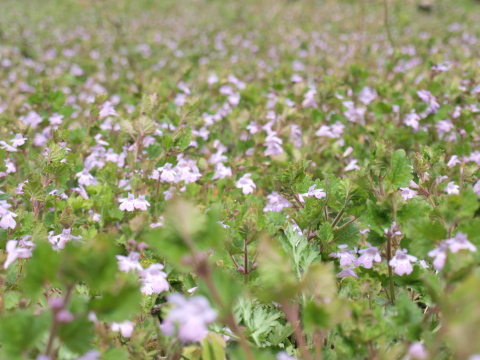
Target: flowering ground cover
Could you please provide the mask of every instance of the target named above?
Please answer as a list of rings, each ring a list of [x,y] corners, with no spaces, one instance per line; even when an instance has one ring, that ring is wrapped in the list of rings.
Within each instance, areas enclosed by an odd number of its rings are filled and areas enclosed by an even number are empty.
[[[480,131],[480,4],[467,0],[438,0],[431,8],[397,0],[319,1],[206,1],[100,1],[46,0],[38,3],[4,0],[0,20],[0,359],[72,360],[179,359],[233,360],[342,359],[480,359],[480,202]]]

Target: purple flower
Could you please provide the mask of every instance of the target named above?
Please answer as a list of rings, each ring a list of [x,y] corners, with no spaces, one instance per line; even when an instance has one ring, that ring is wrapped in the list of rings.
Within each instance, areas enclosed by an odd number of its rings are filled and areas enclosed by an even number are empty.
[[[344,278],[350,276],[354,276],[352,277],[358,278],[358,275],[355,273],[354,268],[355,267],[350,267],[343,270],[337,274],[335,275],[340,278]]]
[[[162,171],[161,172],[160,180],[163,182],[168,182],[170,183],[175,181],[176,172],[172,169],[172,165],[171,163],[167,163],[162,167],[158,168],[158,171]]]
[[[161,270],[165,267],[161,264],[152,264],[146,269],[140,271],[139,274],[141,278],[140,280],[143,284],[141,289],[142,293],[149,295],[154,293],[159,294],[164,291],[168,291],[169,287],[169,282],[166,280],[167,274]]]
[[[428,253],[428,256],[433,257],[434,257],[433,264],[434,268],[439,271],[442,270],[445,264],[447,256],[447,246],[446,242],[442,242],[438,247]]]
[[[366,105],[367,105],[377,98],[377,92],[373,89],[367,86],[361,90],[361,91],[358,97],[359,101],[360,101]]]
[[[431,113],[436,113],[436,112],[440,106],[436,99],[429,91],[425,90],[421,90],[417,91],[417,94],[420,98],[422,100],[426,103],[428,107],[425,115],[427,115]]]
[[[87,186],[92,185],[97,185],[98,183],[97,179],[91,175],[87,169],[83,169],[82,171],[76,174],[76,176],[78,179],[78,183],[81,185]]]
[[[443,190],[449,194],[460,194],[459,185],[455,185],[454,182],[449,182],[445,189]]]
[[[445,241],[449,248],[453,253],[457,253],[460,250],[464,250],[462,249],[473,251],[471,252],[476,252],[477,250],[476,246],[471,243],[471,242],[467,240],[467,235],[460,232],[458,232],[454,238],[450,238]]]
[[[247,195],[248,194],[253,193],[254,188],[256,188],[256,186],[254,182],[250,179],[251,175],[252,174],[248,173],[242,176],[235,184],[236,188],[241,188],[243,193],[243,194]]]
[[[417,258],[411,255],[408,255],[406,249],[400,250],[402,249],[397,249],[395,256],[390,260],[389,265],[393,267],[396,274],[401,276],[405,274],[409,274],[413,271],[413,267],[410,263],[417,261]]]
[[[340,258],[340,265],[343,267],[348,267],[354,265],[357,259],[356,259],[355,255],[354,255],[356,251],[354,250],[346,250],[349,246],[344,244],[343,245],[339,245],[338,247],[341,251],[336,252],[338,253],[332,253],[328,255],[331,257]]]
[[[404,188],[400,188],[402,197],[403,197],[404,201],[405,201],[412,198],[416,195],[417,195],[417,191],[411,189],[407,187],[402,187]]]
[[[173,335],[177,330],[177,335],[180,340],[184,342],[197,342],[201,341],[207,336],[208,332],[207,325],[215,320],[217,316],[216,312],[211,308],[207,299],[202,296],[197,296],[186,299],[182,294],[175,293],[168,296],[168,300],[172,307],[161,326],[162,332],[167,335]]]
[[[264,212],[273,211],[278,212],[282,210],[283,208],[287,207],[291,207],[292,205],[288,200],[282,197],[276,192],[273,192],[269,195],[267,195],[269,202],[264,208],[263,210]]]
[[[22,136],[22,134],[18,133],[17,133],[14,138],[14,139],[11,140],[12,144],[12,146],[16,148],[17,147],[22,146],[28,138]]]
[[[127,338],[131,337],[132,334],[134,329],[135,324],[133,322],[129,321],[125,321],[120,323],[113,322],[111,326],[111,330],[114,331],[120,331],[120,332],[122,336]]]
[[[477,181],[473,188],[473,190],[477,195],[480,199],[480,180],[478,181]]]
[[[145,201],[145,195],[139,195],[139,197],[133,201],[134,207],[137,209],[143,210],[147,210],[147,207],[151,205],[149,203],[146,199]]]
[[[7,258],[4,264],[4,269],[7,269],[9,265],[13,263],[17,258],[28,258],[32,256],[32,251],[35,246],[32,242],[26,240],[26,244],[22,247],[22,243],[15,240],[9,240],[6,245]],[[17,246],[17,244],[20,245],[21,246]]]
[[[456,164],[458,164],[462,162],[459,160],[457,155],[453,155],[448,162],[447,165],[449,168],[453,168]]]
[[[267,156],[278,155],[283,153],[284,151],[281,145],[283,142],[280,138],[276,136],[278,134],[274,131],[270,131],[268,135],[265,140],[265,146],[267,147],[264,153],[266,157]]]
[[[411,127],[414,131],[415,132],[417,132],[419,129],[419,122],[421,119],[421,118],[417,113],[416,115],[415,110],[413,110],[408,114],[407,114],[404,120],[404,124]]]
[[[117,260],[118,260],[118,264],[120,271],[129,272],[132,270],[143,270],[143,269],[139,262],[140,254],[137,252],[130,252],[128,256],[127,257],[119,255],[116,256]]]
[[[407,355],[405,359],[405,360],[416,359],[427,359],[428,357],[428,353],[424,345],[418,342],[413,342],[409,347]]]
[[[130,211],[134,211],[135,205],[135,198],[133,194],[129,193],[127,198],[120,198],[119,201],[121,203],[119,207],[120,210],[125,211],[125,210]]]
[[[218,179],[222,179],[226,177],[231,177],[232,175],[232,170],[230,167],[226,167],[223,163],[220,162],[215,165],[215,173],[213,177],[212,176],[212,180]]]
[[[110,101],[106,101],[102,106],[99,115],[100,118],[105,118],[109,116],[114,116],[118,117],[118,115],[115,110],[112,103]]]
[[[60,250],[64,248],[66,243],[71,240],[76,240],[81,242],[83,242],[79,240],[83,237],[81,236],[75,236],[71,234],[71,229],[63,229],[61,234],[57,235],[52,235],[55,233],[52,231],[50,232],[48,238],[49,242],[52,244],[53,249],[56,251]]]
[[[362,265],[364,268],[371,269],[373,265],[373,261],[378,262],[376,263],[381,262],[381,258],[380,253],[377,247],[368,247],[370,248],[358,250],[360,251],[357,252],[362,255],[356,260],[356,266]]]

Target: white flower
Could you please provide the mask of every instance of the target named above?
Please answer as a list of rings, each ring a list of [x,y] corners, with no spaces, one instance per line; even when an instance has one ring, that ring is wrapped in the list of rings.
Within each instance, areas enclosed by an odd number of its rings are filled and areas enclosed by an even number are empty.
[[[449,168],[453,168],[456,164],[458,164],[462,162],[459,160],[457,155],[453,155],[448,162],[447,165]]]
[[[428,353],[424,345],[418,342],[413,342],[409,347],[407,355],[404,359],[405,360],[418,359],[427,359],[428,357]]]
[[[171,163],[167,163],[162,167],[158,168],[158,171],[162,171],[161,172],[160,180],[163,182],[168,182],[170,183],[175,181],[176,172],[172,169],[172,165]]]
[[[455,185],[454,182],[449,182],[445,189],[443,190],[449,194],[460,194],[459,185]]]
[[[99,115],[100,118],[105,118],[109,116],[114,116],[118,117],[118,115],[115,110],[111,102],[110,101],[106,101],[102,106]]]
[[[113,322],[111,326],[111,330],[114,331],[120,331],[122,336],[127,338],[131,337],[132,334],[134,329],[135,324],[133,322],[129,321],[125,321],[120,323]]]
[[[405,201],[412,198],[416,195],[417,195],[417,191],[411,189],[407,187],[400,188],[401,190],[401,194],[404,200]]]
[[[389,265],[393,267],[396,274],[401,276],[405,274],[409,274],[413,271],[413,267],[410,263],[417,261],[417,258],[411,255],[408,255],[406,249],[400,250],[402,249],[397,249],[395,256],[390,260]]]
[[[358,278],[358,275],[355,273],[354,268],[355,267],[351,267],[344,269],[340,272],[336,274],[337,277],[342,278],[349,277],[347,276],[352,276]]]
[[[84,186],[97,185],[98,183],[97,179],[91,175],[87,169],[83,169],[82,171],[76,174],[77,179],[78,177],[78,182],[79,184]]]
[[[473,190],[477,195],[480,199],[480,180],[478,181],[476,181],[478,182],[474,185]]]
[[[195,296],[188,299],[179,293],[175,293],[168,296],[168,300],[172,307],[161,326],[162,332],[167,335],[173,335],[178,329],[177,337],[184,342],[197,342],[201,341],[207,336],[208,332],[207,325],[215,320],[217,316],[215,311],[211,308],[207,299],[202,296]]]
[[[341,250],[336,253],[332,253],[328,255],[331,257],[340,258],[340,264],[342,267],[346,267],[355,266],[356,261],[357,259],[354,254],[357,251],[353,250],[346,250],[349,246],[344,244],[337,247]]]
[[[359,101],[360,101],[366,105],[367,105],[377,98],[377,92],[373,89],[367,86],[361,90],[361,91],[358,97]]]
[[[124,256],[118,255],[116,257],[118,261],[118,264],[120,271],[127,272],[127,273],[131,271],[132,270],[140,270],[138,271],[144,270],[139,262],[140,254],[137,252],[130,252],[128,256]]]
[[[381,262],[381,258],[380,253],[377,247],[368,247],[370,248],[358,250],[360,251],[357,252],[362,255],[356,260],[356,266],[362,265],[364,268],[371,269],[373,265],[373,261],[377,262],[377,263]]]
[[[23,135],[19,133],[18,132],[12,140],[11,139],[12,146],[16,148],[17,147],[24,145],[26,140],[28,140],[28,138],[21,136]]]
[[[442,270],[445,264],[447,256],[447,245],[444,241],[438,247],[428,253],[428,256],[433,257],[434,257],[433,264],[434,268],[439,271]]]
[[[5,215],[2,215],[2,217],[0,221],[0,228],[5,229],[14,229],[16,226],[16,222],[13,218],[18,216],[18,215],[12,212],[8,211]]]
[[[163,215],[158,218],[158,222],[156,223],[152,223],[150,226],[150,228],[162,227],[164,224],[164,217]]]
[[[28,258],[32,256],[32,251],[35,246],[36,245],[31,242],[24,239],[22,245],[22,241],[19,242],[15,240],[9,240],[6,245],[7,258],[4,264],[4,269],[7,269],[9,265],[13,263],[17,258]]]
[[[121,203],[119,207],[120,210],[125,211],[125,210],[130,211],[134,211],[135,205],[135,198],[133,194],[129,193],[127,198],[120,198],[119,201]]]
[[[244,175],[235,183],[236,188],[241,188],[244,195],[248,194],[253,193],[254,189],[256,186],[254,182],[250,179],[251,175],[252,174],[248,173]]]
[[[458,251],[463,249],[473,251],[471,252],[476,252],[477,250],[476,246],[471,243],[467,238],[467,235],[460,232],[458,232],[455,236],[454,238],[450,238],[445,241],[449,248],[453,253],[457,253]]]
[[[289,201],[282,197],[276,192],[273,192],[269,195],[267,195],[269,202],[263,209],[264,212],[273,211],[278,212],[282,210],[282,209],[286,207],[290,207],[292,205]]]
[[[310,186],[307,193],[301,194],[299,194],[300,199],[303,203],[304,201],[303,197],[305,196],[308,197],[312,197],[312,196],[318,199],[322,199],[322,198],[326,197],[326,192],[322,189],[315,189],[316,185],[315,183],[314,185]]]
[[[133,201],[134,207],[137,209],[143,210],[147,210],[147,207],[151,205],[149,203],[146,199],[145,201],[145,195],[139,195],[139,197]]]
[[[220,162],[215,165],[215,173],[213,177],[212,176],[212,180],[218,179],[222,179],[226,177],[231,177],[232,175],[232,171],[230,167],[226,167],[223,163]]]
[[[49,242],[51,243],[54,250],[56,251],[60,250],[64,248],[66,243],[67,242],[71,240],[76,240],[81,242],[83,242],[79,240],[83,237],[81,236],[75,236],[71,234],[71,229],[63,229],[61,234],[57,235],[52,235],[55,233],[52,231],[50,232],[48,238]]]
[[[167,274],[161,270],[165,267],[161,264],[151,264],[148,268],[143,270],[139,272],[141,278],[140,280],[143,284],[141,289],[142,293],[150,295],[154,293],[159,294],[164,291],[169,291],[169,284],[167,280],[166,281]]]

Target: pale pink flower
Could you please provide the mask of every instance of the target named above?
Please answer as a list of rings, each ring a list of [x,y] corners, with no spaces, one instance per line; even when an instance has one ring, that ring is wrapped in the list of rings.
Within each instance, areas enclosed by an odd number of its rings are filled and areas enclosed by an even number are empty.
[[[370,248],[358,250],[360,251],[357,252],[362,255],[356,260],[356,266],[362,265],[364,268],[371,269],[373,265],[373,261],[377,262],[377,263],[381,262],[381,258],[380,253],[377,247],[368,247]]]
[[[358,278],[358,275],[355,273],[354,268],[355,267],[351,267],[344,269],[340,272],[335,275],[340,278],[345,278],[349,276],[354,276],[352,277]]]
[[[377,98],[378,94],[375,90],[367,86],[363,88],[359,94],[358,98],[359,100],[360,101],[366,105],[367,105]]]
[[[106,101],[102,106],[102,107],[100,110],[99,116],[101,119],[105,118],[109,116],[114,116],[118,117],[118,115],[115,110],[112,103],[110,101]]]
[[[443,190],[449,194],[460,194],[459,185],[455,185],[454,182],[449,182],[445,189]]]
[[[162,171],[161,172],[160,180],[163,182],[174,182],[175,180],[176,173],[174,169],[172,169],[172,164],[170,163],[165,163],[163,167],[159,167],[158,170],[158,171]]]
[[[167,276],[166,272],[160,271],[165,267],[161,264],[152,264],[146,269],[139,271],[140,280],[143,284],[141,288],[142,293],[149,295],[154,293],[159,294],[163,292],[169,290],[169,282],[166,280]]]
[[[406,249],[400,250],[402,249],[397,249],[395,256],[390,260],[389,265],[393,267],[396,274],[401,276],[406,274],[408,275],[413,272],[413,267],[410,263],[417,261],[417,258],[411,255],[408,255]]]
[[[208,324],[214,321],[217,316],[216,312],[211,308],[207,299],[202,296],[195,296],[188,299],[177,293],[167,296],[169,302],[172,306],[161,326],[162,333],[170,336],[176,334],[181,341],[185,342],[198,342],[203,340],[208,334]]]
[[[348,267],[356,265],[355,264],[357,259],[354,254],[357,252],[354,250],[346,250],[349,246],[344,244],[337,247],[341,250],[337,252],[329,254],[330,257],[339,258],[340,260],[340,266],[344,267]]]
[[[21,242],[14,240],[9,240],[6,245],[7,258],[4,264],[4,269],[7,269],[9,265],[13,263],[17,258],[28,258],[32,256],[32,251],[35,246],[36,245],[29,241],[25,241],[23,247]],[[29,244],[25,244],[27,242]]]
[[[273,192],[269,195],[267,195],[269,202],[263,209],[264,212],[272,211],[277,212],[281,211],[283,208],[287,207],[291,207],[292,205],[288,200],[282,197],[276,192]]]
[[[53,231],[50,231],[49,234],[48,239],[52,246],[55,251],[58,251],[64,248],[66,243],[71,240],[74,240],[82,242],[81,240],[82,236],[75,236],[71,234],[71,229],[63,229],[61,234],[55,236]]]
[[[135,209],[146,210],[149,205],[150,207],[150,203],[145,199],[145,195],[138,195],[140,196],[136,199],[134,199],[133,204],[135,208]]]
[[[417,191],[411,189],[407,187],[402,187],[401,189],[400,187],[402,198],[403,196],[404,201],[408,200],[406,199],[412,199],[416,194],[417,196]]]
[[[218,179],[222,179],[226,177],[231,177],[232,175],[232,170],[230,167],[226,167],[224,164],[219,162],[215,166],[215,173],[213,177],[212,176],[212,180]]]
[[[78,182],[79,184],[84,186],[97,185],[98,183],[97,179],[93,176],[91,175],[87,169],[83,169],[82,171],[76,174],[77,179],[78,177]]]
[[[456,164],[458,164],[462,162],[459,160],[457,155],[453,155],[448,162],[447,165],[449,168],[453,168]]]
[[[428,256],[433,257],[434,257],[433,264],[434,268],[439,271],[442,270],[445,264],[447,256],[447,244],[443,241],[438,247],[428,253]]]
[[[235,184],[236,188],[241,188],[244,195],[245,194],[246,195],[252,193],[256,187],[255,183],[250,179],[251,175],[252,174],[248,173],[242,176]]]
[[[130,338],[133,332],[135,325],[133,322],[129,321],[125,321],[120,323],[114,322],[112,323],[111,328],[112,331],[120,331],[121,335],[126,338]]]
[[[469,250],[473,252],[476,252],[477,250],[476,246],[471,243],[467,238],[467,235],[461,232],[457,232],[457,233],[454,238],[450,238],[445,241],[449,248],[451,252],[456,253],[460,250],[465,249],[465,250]]]
[[[424,345],[418,342],[413,342],[409,347],[407,355],[404,359],[404,360],[423,359],[427,359],[428,357],[428,353]]]
[[[120,271],[127,272],[127,273],[131,271],[132,270],[140,270],[138,271],[144,270],[139,262],[140,256],[141,255],[137,252],[131,252],[127,255],[129,256],[125,256],[117,255],[116,257],[118,261],[118,264]]]
[[[129,193],[127,198],[120,198],[119,201],[121,203],[119,207],[120,210],[125,211],[125,210],[130,211],[134,211],[135,205],[135,198],[133,194]]]
[[[28,140],[29,139],[25,137],[24,138],[22,134],[18,133],[17,133],[13,139],[11,140],[12,146],[16,148],[17,147],[21,146],[25,144],[26,140]]]
[[[478,180],[475,184],[473,188],[473,190],[477,195],[480,199],[480,180]]]

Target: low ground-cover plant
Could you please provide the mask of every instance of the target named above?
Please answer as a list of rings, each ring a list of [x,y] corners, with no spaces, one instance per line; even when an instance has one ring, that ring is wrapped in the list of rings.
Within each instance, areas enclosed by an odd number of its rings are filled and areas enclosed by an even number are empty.
[[[480,355],[480,292],[479,139],[478,7],[472,2],[438,2],[430,15],[419,13],[414,6],[394,1],[370,2],[248,2],[58,2],[53,0],[31,7],[6,1],[0,29],[0,124],[0,359],[209,359],[477,359]]]

